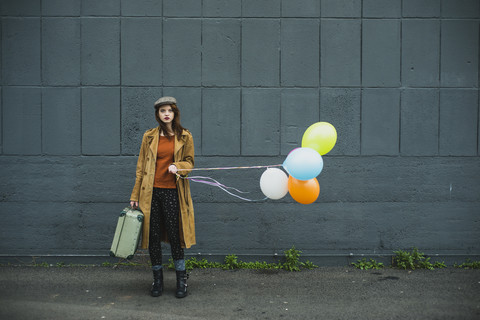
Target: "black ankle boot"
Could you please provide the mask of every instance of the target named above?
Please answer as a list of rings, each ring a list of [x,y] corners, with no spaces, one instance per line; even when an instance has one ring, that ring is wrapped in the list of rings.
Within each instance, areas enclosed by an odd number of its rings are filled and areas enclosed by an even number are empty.
[[[177,290],[175,296],[178,298],[183,298],[187,296],[187,285],[186,281],[189,277],[189,275],[185,272],[187,271],[176,271],[177,286]]]
[[[154,282],[152,283],[151,294],[153,297],[157,297],[162,295],[163,289],[163,269],[159,269],[161,270],[153,270]]]

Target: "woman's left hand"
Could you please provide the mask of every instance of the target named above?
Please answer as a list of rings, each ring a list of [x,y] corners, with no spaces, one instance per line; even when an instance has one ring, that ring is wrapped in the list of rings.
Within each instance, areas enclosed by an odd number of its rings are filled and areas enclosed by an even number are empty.
[[[168,172],[174,174],[176,174],[178,170],[176,166],[174,165],[170,165],[168,168]]]

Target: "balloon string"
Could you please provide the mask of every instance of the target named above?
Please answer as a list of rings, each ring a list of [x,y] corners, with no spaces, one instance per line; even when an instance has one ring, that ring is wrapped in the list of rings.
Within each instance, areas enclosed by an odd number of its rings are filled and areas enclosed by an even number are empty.
[[[249,192],[244,192],[239,190],[235,188],[226,186],[214,179],[213,178],[201,176],[183,177],[178,174],[176,176],[182,179],[189,180],[194,182],[206,184],[212,186],[217,187],[229,194],[242,200],[252,202],[264,201],[268,199],[268,197],[263,198],[265,199],[254,200],[243,197],[236,194],[228,190],[234,190],[235,192],[242,193],[247,193]]]
[[[279,167],[284,165],[282,164],[278,164],[276,165],[256,166],[251,166],[231,167],[219,167],[207,168],[203,168],[183,169],[177,169],[177,171],[189,171],[208,170],[223,170],[242,169],[253,169],[262,168]]]

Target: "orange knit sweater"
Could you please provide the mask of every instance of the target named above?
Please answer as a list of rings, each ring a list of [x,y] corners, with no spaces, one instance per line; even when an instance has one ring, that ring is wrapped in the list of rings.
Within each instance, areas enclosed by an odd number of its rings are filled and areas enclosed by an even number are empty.
[[[176,176],[173,174],[168,172],[168,168],[174,161],[174,136],[170,137],[170,139],[164,136],[159,136],[159,142],[157,152],[156,166],[154,184],[154,188],[161,188],[176,189]]]

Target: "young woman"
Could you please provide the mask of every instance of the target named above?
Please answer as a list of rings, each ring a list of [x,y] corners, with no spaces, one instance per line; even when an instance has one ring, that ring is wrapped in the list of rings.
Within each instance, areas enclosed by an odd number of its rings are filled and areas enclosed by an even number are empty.
[[[176,174],[186,176],[194,166],[194,145],[191,133],[180,125],[180,114],[175,97],[163,97],[154,102],[155,117],[160,126],[146,131],[143,137],[137,164],[135,185],[130,200],[130,206],[139,207],[145,216],[142,233],[141,247],[144,249],[148,248],[151,260],[154,279],[151,290],[151,295],[155,297],[160,296],[163,292],[162,241],[170,243],[172,256],[175,264],[177,284],[176,298],[184,298],[187,294],[187,283],[188,275],[185,268],[184,248],[189,248],[196,243],[195,236],[194,214],[188,179],[180,179]]]

